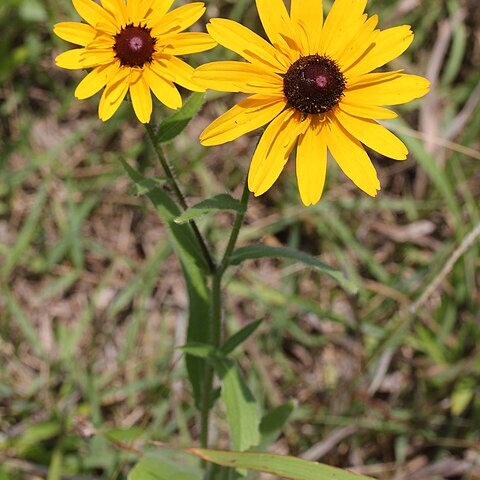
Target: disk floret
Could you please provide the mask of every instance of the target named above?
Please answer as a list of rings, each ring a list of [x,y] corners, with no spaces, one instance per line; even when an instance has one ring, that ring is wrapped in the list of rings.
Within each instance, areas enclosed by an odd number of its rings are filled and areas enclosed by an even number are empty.
[[[146,63],[151,63],[153,59],[153,54],[155,50],[156,39],[152,37],[150,33],[151,29],[141,25],[136,26],[129,24],[120,31],[115,37],[115,42],[114,49],[117,57],[123,66],[136,67],[141,67]]]
[[[289,103],[292,107],[305,114],[320,114],[329,111],[337,105],[341,98],[345,89],[346,84],[345,79],[337,63],[328,56],[315,54],[301,57],[290,66],[284,78],[284,93]]]

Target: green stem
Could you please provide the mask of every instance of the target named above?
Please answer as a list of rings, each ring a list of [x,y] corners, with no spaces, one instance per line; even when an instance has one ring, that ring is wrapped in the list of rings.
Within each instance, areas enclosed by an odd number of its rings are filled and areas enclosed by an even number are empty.
[[[222,319],[221,284],[223,275],[229,264],[229,258],[235,246],[246,211],[249,197],[249,192],[247,182],[245,182],[241,200],[242,210],[237,213],[227,246],[220,264],[212,277],[211,296],[211,309],[209,338],[210,344],[216,348],[220,347],[222,342]],[[202,396],[200,441],[202,448],[208,448],[209,438],[209,420],[212,401],[214,371],[212,366],[207,364],[205,373],[204,388]]]
[[[169,163],[161,147],[157,141],[154,129],[152,125],[147,123],[145,127],[158,158],[162,166],[170,184],[174,191],[178,201],[183,210],[187,210],[188,208],[185,197],[177,183],[173,169]],[[213,261],[205,241],[195,221],[190,222],[194,233],[199,243],[201,250],[209,269],[210,273],[214,273],[216,271],[216,267]]]
[[[242,196],[240,202],[242,207],[241,211],[237,213],[232,231],[225,251],[218,270],[222,276],[229,264],[229,258],[233,251],[235,247],[247,208],[250,193],[248,189],[248,184],[246,179],[245,181]]]

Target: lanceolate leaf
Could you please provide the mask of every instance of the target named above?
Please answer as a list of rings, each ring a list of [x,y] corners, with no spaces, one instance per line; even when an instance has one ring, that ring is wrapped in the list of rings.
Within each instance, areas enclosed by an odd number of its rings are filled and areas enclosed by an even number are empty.
[[[190,263],[193,262],[203,269],[208,270],[207,266],[196,238],[189,225],[178,225],[173,221],[181,212],[179,208],[175,203],[163,189],[158,187],[155,182],[145,178],[125,161],[121,160],[122,164],[132,181],[134,181],[138,190],[148,197],[165,223],[173,239],[175,240],[174,245],[182,262]]]
[[[189,317],[187,337],[187,343],[208,343],[208,330],[205,325],[209,316],[209,294],[206,275],[207,266],[202,254],[196,238],[189,224],[178,225],[174,220],[181,213],[179,208],[163,189],[146,181],[143,176],[126,162],[121,161],[131,180],[138,185],[153,204],[168,228],[175,249],[179,257],[186,282],[189,299]],[[202,381],[204,377],[205,360],[188,354],[186,359],[189,378],[192,384],[194,396],[196,404],[200,406]]]
[[[227,419],[232,438],[233,449],[243,451],[258,444],[260,440],[259,427],[260,420],[257,407],[253,396],[244,381],[235,362],[229,359],[214,359],[213,362],[221,381],[221,397],[226,407]]]
[[[171,141],[182,132],[194,116],[195,116],[202,106],[205,100],[205,93],[193,92],[178,111],[161,123],[158,129],[157,139],[158,143],[165,143]]]
[[[223,466],[269,473],[288,479],[295,480],[372,480],[371,477],[364,476],[326,465],[300,459],[295,457],[265,453],[249,452],[234,452],[220,451],[205,449],[195,449],[185,449],[193,454],[198,456],[207,461]]]
[[[275,408],[263,416],[260,424],[261,442],[258,449],[266,449],[273,442],[277,439],[288,419],[295,409],[295,403],[292,399]]]
[[[262,320],[258,320],[248,324],[225,341],[224,345],[221,347],[221,351],[224,355],[228,355],[238,346],[249,338],[256,330],[261,324]]]
[[[190,343],[179,348],[186,353],[187,353],[196,357],[207,359],[208,358],[213,358],[220,355],[220,352],[217,351],[214,346],[209,344],[197,343]]]
[[[133,467],[128,476],[128,480],[200,480],[202,475],[200,470],[190,463],[183,452],[172,450],[165,450],[163,451],[158,451],[158,454],[147,454]]]
[[[291,248],[285,247],[274,247],[263,245],[253,245],[240,248],[234,251],[230,258],[230,263],[236,265],[248,259],[256,259],[265,257],[286,258],[299,261],[314,268],[336,280],[343,288],[352,293],[357,293],[358,287],[351,281],[346,278],[341,272],[322,262],[313,256]]]
[[[225,210],[231,210],[243,213],[246,209],[239,201],[228,194],[220,194],[202,201],[188,209],[175,219],[176,223],[184,223],[190,221],[208,213]]]

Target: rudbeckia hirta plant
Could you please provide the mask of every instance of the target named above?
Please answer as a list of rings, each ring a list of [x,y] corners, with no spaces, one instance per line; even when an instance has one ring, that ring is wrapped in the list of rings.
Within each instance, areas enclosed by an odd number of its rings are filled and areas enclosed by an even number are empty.
[[[101,0],[101,6],[92,0],[72,0],[76,10],[86,23],[64,22],[55,25],[54,31],[59,37],[80,47],[61,53],[56,59],[57,65],[67,69],[92,69],[75,89],[75,97],[85,99],[104,89],[99,105],[99,117],[106,122],[115,113],[128,91],[138,120],[144,123],[149,122],[152,111],[151,91],[163,104],[172,109],[178,109],[182,104],[182,99],[174,83],[193,91],[204,91],[202,87],[192,80],[193,68],[176,56],[204,51],[214,47],[216,43],[208,34],[199,32],[183,32],[203,15],[206,6],[201,2],[191,3],[169,11],[174,0]]]
[[[246,61],[221,61],[203,65],[196,70],[193,78],[206,87],[220,91],[245,93],[250,95],[221,116],[205,129],[200,137],[202,144],[208,146],[222,144],[268,124],[253,155],[248,178],[249,189],[257,196],[267,191],[277,179],[296,145],[296,173],[301,199],[305,205],[315,204],[321,197],[325,181],[328,150],[346,175],[367,194],[375,196],[381,187],[376,171],[363,145],[396,160],[406,159],[407,149],[400,139],[376,121],[395,118],[396,114],[385,106],[402,104],[425,95],[429,89],[429,82],[420,76],[404,74],[401,70],[371,73],[402,54],[414,39],[409,25],[377,30],[378,15],[369,17],[364,12],[368,0],[336,0],[324,23],[322,0],[291,0],[290,15],[283,0],[256,0],[259,16],[270,43],[241,24],[227,19],[212,19],[207,28],[214,40],[243,57]]]

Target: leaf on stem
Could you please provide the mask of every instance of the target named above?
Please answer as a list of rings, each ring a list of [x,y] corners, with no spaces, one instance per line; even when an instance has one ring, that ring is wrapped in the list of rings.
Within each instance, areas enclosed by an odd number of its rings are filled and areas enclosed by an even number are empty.
[[[147,195],[152,188],[162,187],[170,182],[167,178],[156,177],[154,178],[146,178],[140,181],[134,185],[135,191],[135,195],[140,196]]]
[[[252,394],[245,383],[235,362],[229,359],[214,359],[213,362],[221,381],[221,396],[226,408],[227,420],[232,437],[232,444],[234,449],[242,451],[246,450],[258,444],[260,440],[259,427],[260,419],[256,403]]]
[[[209,269],[202,254],[201,249],[190,225],[186,224],[180,225],[173,220],[180,215],[181,211],[175,203],[164,190],[154,183],[150,183],[136,170],[123,160],[121,160],[122,164],[132,181],[140,187],[152,203],[166,225],[182,267],[189,298],[189,316],[187,336],[187,342],[208,343],[208,329],[205,328],[205,324],[210,315],[209,296],[206,273]],[[189,378],[193,388],[195,402],[198,407],[201,403],[202,383],[206,366],[204,359],[188,355],[186,361]]]
[[[199,343],[189,343],[185,345],[178,348],[188,354],[192,355],[196,357],[206,359],[218,357],[222,354],[213,346],[209,344]]]
[[[244,213],[245,208],[239,201],[228,194],[219,194],[204,200],[189,208],[176,218],[175,222],[180,224],[188,222],[208,213],[226,210],[231,210],[240,213]]]
[[[269,473],[293,480],[373,480],[369,477],[326,465],[301,459],[295,457],[275,454],[255,452],[222,451],[206,449],[193,448],[185,450],[205,460],[222,466],[255,471]]]
[[[259,327],[263,320],[261,319],[250,323],[237,332],[233,335],[227,339],[221,348],[221,352],[226,356],[230,354],[234,349],[248,339],[256,330]]]
[[[286,258],[298,261],[312,267],[336,280],[344,289],[351,293],[355,294],[358,292],[358,288],[353,282],[349,280],[339,271],[317,259],[316,257],[294,249],[286,247],[274,247],[263,245],[253,245],[239,248],[232,253],[229,260],[230,264],[237,265],[246,260],[251,259],[255,259],[267,257],[280,258]]]
[[[260,447],[265,450],[269,445],[275,441],[280,434],[288,419],[295,409],[295,401],[289,400],[270,411],[261,418],[260,429],[261,438]]]
[[[173,450],[158,451],[155,453],[148,453],[133,467],[128,476],[128,480],[194,480],[202,478],[202,472],[193,462],[189,462],[187,456],[181,452]]]
[[[172,140],[184,130],[188,124],[201,108],[205,100],[205,93],[195,92],[190,95],[181,108],[159,125],[156,142],[161,143],[166,143]]]

